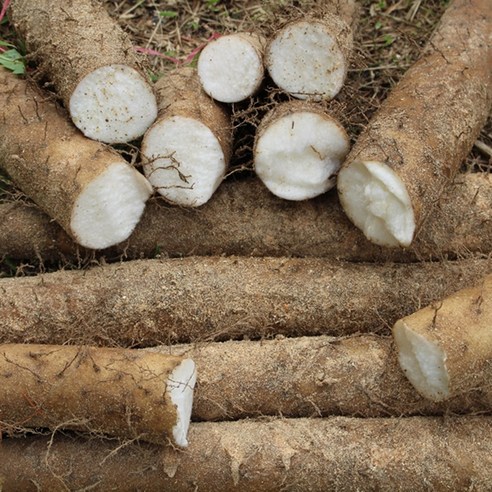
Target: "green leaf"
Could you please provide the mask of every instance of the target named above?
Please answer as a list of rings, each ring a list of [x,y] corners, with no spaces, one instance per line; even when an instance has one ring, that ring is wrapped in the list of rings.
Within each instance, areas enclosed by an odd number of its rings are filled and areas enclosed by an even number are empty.
[[[10,49],[0,54],[0,65],[11,71],[15,74],[19,75],[25,73],[25,68],[24,61],[22,55],[18,51],[14,49]]]
[[[377,21],[375,24],[375,29],[377,30],[381,29],[382,25],[382,22],[381,21]]]
[[[385,45],[388,46],[392,44],[395,40],[394,36],[390,35],[392,34],[388,34],[383,37],[383,38]]]

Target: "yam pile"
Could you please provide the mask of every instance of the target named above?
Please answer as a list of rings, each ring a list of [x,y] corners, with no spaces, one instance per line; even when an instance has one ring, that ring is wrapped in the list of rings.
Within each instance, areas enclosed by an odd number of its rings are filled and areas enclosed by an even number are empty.
[[[407,0],[395,3],[347,0],[262,2],[123,2],[30,0],[3,0],[0,17],[0,491],[116,490],[121,491],[443,491],[492,489],[492,163],[490,119],[492,104],[492,11],[489,0],[453,0],[448,4]]]

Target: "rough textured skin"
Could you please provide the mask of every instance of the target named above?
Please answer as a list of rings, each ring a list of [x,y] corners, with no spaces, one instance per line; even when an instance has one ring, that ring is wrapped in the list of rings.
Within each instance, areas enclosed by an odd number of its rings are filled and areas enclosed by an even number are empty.
[[[25,81],[0,67],[0,165],[10,176],[15,184],[45,211],[49,216],[57,221],[68,234],[72,234],[70,223],[75,202],[84,187],[115,163],[125,163],[121,156],[104,145],[85,138],[70,122],[64,111]]]
[[[195,119],[210,128],[221,145],[226,164],[230,160],[232,149],[232,126],[230,117],[227,113],[225,107],[211,99],[202,89],[196,70],[189,67],[185,67],[166,74],[155,85],[158,100],[159,114],[155,124],[161,122],[165,119],[180,116]],[[145,163],[145,136],[142,145],[143,158]]]
[[[465,256],[479,252],[486,254],[492,253],[492,174],[476,174],[460,175],[440,200],[412,246],[406,250],[380,247],[368,241],[359,230],[352,225],[343,212],[335,193],[329,193],[315,199],[297,203],[289,202],[275,197],[256,179],[224,182],[207,204],[195,210],[169,206],[158,200],[150,200],[141,220],[129,240],[114,248],[97,254],[109,260],[122,255],[126,258],[152,257],[159,253],[165,256],[212,255],[327,257],[351,261],[410,261]],[[56,224],[34,207],[19,202],[0,204],[0,257],[7,256],[13,259],[56,261],[72,261],[94,256],[93,252],[77,247]]]
[[[51,443],[50,437],[36,436],[23,439],[4,439],[0,446],[0,479],[5,491],[60,491],[64,490],[125,491],[183,491],[214,492],[218,490],[239,492],[276,491],[347,492],[352,491],[413,492],[471,490],[489,491],[492,481],[492,422],[490,417],[448,417],[439,418],[359,419],[338,417],[326,419],[266,420],[192,424],[190,431],[190,447],[184,452],[142,444],[105,442],[95,438],[86,440],[55,435]]]
[[[442,300],[437,301],[426,307],[398,321],[394,327],[403,326],[415,333],[422,336],[428,341],[437,345],[445,353],[445,366],[449,379],[449,397],[463,394],[481,388],[489,389],[492,371],[492,275],[488,275],[472,288],[460,290]],[[435,399],[444,399],[442,395]]]
[[[68,108],[71,95],[81,79],[96,69],[107,65],[118,64],[127,65],[138,70],[137,60],[130,39],[116,22],[112,19],[99,1],[93,0],[69,0],[61,2],[50,0],[12,0],[10,7],[10,15],[13,23],[20,36],[25,40],[27,50],[35,59],[42,74],[48,77],[54,85],[57,92]]]
[[[442,404],[431,403],[417,394],[400,369],[391,338],[370,334],[343,338],[321,337],[303,337],[256,341],[238,341],[157,347],[146,350],[192,358],[197,366],[197,386],[195,390],[192,419],[196,421],[222,421],[265,416],[304,417],[324,417],[336,415],[363,417],[394,417],[416,415],[438,415],[489,412],[492,408],[492,392],[488,385],[478,386]]]
[[[492,260],[471,260],[415,264],[350,264],[317,259],[191,257],[183,259],[159,260],[142,260],[98,267],[85,271],[64,271],[32,277],[0,279],[0,342],[70,343],[134,346],[146,346],[174,342],[222,340],[247,337],[261,338],[279,334],[291,336],[324,334],[337,335],[373,330],[387,332],[396,320],[459,289],[472,285],[492,269]]]
[[[156,443],[167,443],[173,439],[172,429],[177,424],[177,412],[168,392],[166,383],[172,372],[182,361],[182,357],[121,349],[47,345],[8,344],[0,346],[0,418],[3,432],[15,433],[27,428],[75,429],[131,439],[138,437]]]
[[[490,111],[492,100],[492,11],[489,0],[456,0],[447,10],[419,61],[412,66],[390,94],[359,138],[341,169],[356,161],[376,161],[385,163],[396,172],[407,188],[414,212],[417,238],[423,223],[438,202],[444,189],[448,187],[483,126]]]

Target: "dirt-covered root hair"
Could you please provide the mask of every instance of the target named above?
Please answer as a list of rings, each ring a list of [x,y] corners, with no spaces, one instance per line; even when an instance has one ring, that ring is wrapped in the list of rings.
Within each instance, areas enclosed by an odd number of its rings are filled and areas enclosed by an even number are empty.
[[[13,0],[10,5],[10,12],[13,23],[19,34],[25,41],[29,56],[34,58],[43,77],[50,80],[69,111],[73,122],[87,137],[108,143],[128,142],[141,136],[157,117],[157,104],[153,90],[138,62],[130,40],[121,28],[109,15],[100,3],[89,0],[58,2],[47,0]]]
[[[179,69],[164,76],[157,82],[156,89],[158,94],[160,113],[158,119],[146,133],[142,145],[142,150],[145,174],[155,189],[172,204],[191,207],[198,207],[209,200],[224,178],[232,150],[232,128],[230,118],[225,109],[203,92],[196,71],[187,67]]]
[[[338,189],[341,203],[350,220],[363,231],[366,237],[376,244],[393,247],[409,247],[438,202],[442,193],[449,185],[472,146],[488,116],[492,99],[492,79],[489,62],[492,51],[489,34],[492,17],[489,0],[455,0],[448,8],[422,56],[407,72],[385,101],[360,136],[338,175]]]
[[[145,177],[132,167],[118,154],[100,143],[84,137],[70,122],[64,111],[38,90],[5,69],[0,68],[0,133],[3,139],[0,143],[0,165],[10,176],[13,182],[52,218],[56,220],[77,243],[87,248],[100,249],[115,245],[127,239],[140,219],[152,189]]]
[[[195,363],[189,358],[124,349],[61,345],[0,344],[0,391],[2,426],[3,432],[14,434],[33,428],[62,429],[71,429],[130,439],[139,439],[162,444],[171,442],[179,446],[186,446],[196,377]]]
[[[400,320],[394,325],[393,333],[399,352],[399,362],[406,375],[417,391],[427,398],[436,401],[445,400],[457,395],[490,387],[492,368],[492,275],[488,275],[474,287],[458,291],[443,300],[439,301]]]
[[[251,97],[259,90],[264,78],[264,53],[266,41],[261,35],[253,33],[239,32],[219,37],[207,45],[202,51],[198,60],[197,68],[200,81],[205,92],[217,101],[228,103],[236,103]]]
[[[322,194],[335,186],[337,172],[349,150],[349,137],[340,123],[317,105],[313,103],[295,101],[280,104],[268,113],[258,126],[254,148],[254,168],[256,173],[270,191],[278,197],[291,200],[306,200]]]

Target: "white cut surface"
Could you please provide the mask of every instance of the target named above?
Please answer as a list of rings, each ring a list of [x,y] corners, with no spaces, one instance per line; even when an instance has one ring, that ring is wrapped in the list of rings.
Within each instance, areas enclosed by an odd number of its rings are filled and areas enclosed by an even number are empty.
[[[283,90],[300,99],[328,100],[333,98],[342,88],[347,72],[347,61],[336,40],[328,31],[324,23],[300,21],[288,25],[278,32],[268,46],[266,56],[266,66],[273,81]]]
[[[349,138],[341,126],[329,118],[319,114],[306,111],[299,111],[284,116],[276,120],[265,129],[258,138],[255,147],[254,165],[256,173],[270,191],[280,198],[297,201],[312,198],[329,190],[335,185],[335,176],[342,162],[349,150]]]
[[[415,222],[413,208],[405,185],[394,171],[384,163],[371,161],[355,161],[340,171],[338,178],[338,189],[341,203],[345,212],[354,224],[361,229],[367,238],[376,244],[391,247],[399,246],[406,247],[411,244],[415,230]]]
[[[101,67],[90,73],[79,82],[70,99],[69,111],[74,124],[89,138],[111,144],[129,142],[143,135],[157,117],[157,106],[156,99],[151,87],[143,77],[134,69],[125,65],[109,65]]]
[[[198,75],[204,91],[217,101],[228,103],[239,102],[253,95],[259,88],[264,77],[264,66],[261,54],[247,37],[235,34],[223,36],[210,43],[202,50],[197,65]]]
[[[152,187],[143,175],[124,162],[117,162],[112,164],[102,173],[85,187],[76,200],[71,219],[71,229],[78,243],[85,247],[93,249],[103,249],[117,244],[127,239],[133,231],[144,210],[145,203],[152,193]]]
[[[144,165],[144,172],[150,182],[156,190],[170,202],[177,205],[192,207],[197,207],[207,202],[211,197],[223,179],[225,174],[226,166],[224,154],[220,143],[214,134],[206,125],[195,119],[181,116],[175,116],[158,120],[146,134],[142,146],[142,151],[148,163]]]
[[[395,325],[393,332],[398,351],[398,357],[400,365],[409,380],[421,395],[433,401],[440,401],[448,398],[450,394],[449,385],[449,377],[446,368],[446,357],[444,352],[437,344],[430,341],[421,335],[414,332],[402,321],[398,321]]]
[[[178,446],[185,447],[188,445],[187,436],[191,417],[193,400],[193,392],[196,381],[196,372],[195,363],[190,359],[186,359],[174,369],[167,382],[167,390],[170,396],[172,402],[176,407],[177,421],[173,429],[173,439]]]

